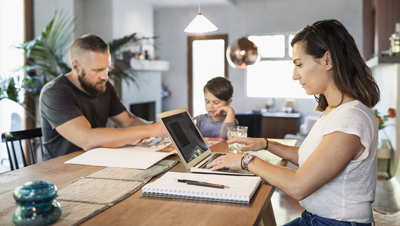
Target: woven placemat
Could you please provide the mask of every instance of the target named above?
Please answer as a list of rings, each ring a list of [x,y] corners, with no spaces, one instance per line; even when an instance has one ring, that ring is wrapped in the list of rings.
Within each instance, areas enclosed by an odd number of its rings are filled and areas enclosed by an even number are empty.
[[[55,225],[78,225],[128,197],[137,191],[154,177],[169,170],[179,162],[172,160],[162,160],[146,170],[131,169],[127,168],[106,167],[93,172],[79,178],[59,188],[58,193],[59,195],[56,199],[60,204],[62,208],[62,215]],[[12,216],[16,207],[10,208],[0,212],[0,225],[13,225]]]

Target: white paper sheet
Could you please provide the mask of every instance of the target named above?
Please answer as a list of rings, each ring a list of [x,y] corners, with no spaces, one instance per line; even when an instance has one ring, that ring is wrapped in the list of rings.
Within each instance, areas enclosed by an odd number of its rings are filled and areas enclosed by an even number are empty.
[[[146,169],[153,165],[164,158],[174,153],[172,152],[168,153],[162,152],[155,152],[160,149],[164,146],[159,146],[157,147],[133,147],[111,148],[96,148],[86,152],[76,157],[65,162],[65,164],[71,164],[92,165],[97,166],[120,167],[125,168]]]

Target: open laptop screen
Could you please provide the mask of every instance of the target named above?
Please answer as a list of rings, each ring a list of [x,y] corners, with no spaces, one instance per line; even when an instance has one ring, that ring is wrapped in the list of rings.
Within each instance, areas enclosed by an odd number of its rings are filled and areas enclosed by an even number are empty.
[[[167,117],[161,119],[172,138],[184,157],[186,162],[188,163],[208,150],[208,146],[204,141],[196,128],[192,120],[186,112],[185,112]]]

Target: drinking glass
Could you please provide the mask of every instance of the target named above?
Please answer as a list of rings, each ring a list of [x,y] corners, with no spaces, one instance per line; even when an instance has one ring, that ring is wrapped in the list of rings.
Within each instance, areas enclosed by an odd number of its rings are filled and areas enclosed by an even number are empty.
[[[237,137],[247,137],[247,133],[248,127],[246,126],[234,126],[230,127],[227,127],[227,135],[228,139],[229,139]],[[243,152],[239,149],[242,147],[247,145],[236,143],[232,143],[234,144],[229,144],[229,152],[234,153],[241,153]]]

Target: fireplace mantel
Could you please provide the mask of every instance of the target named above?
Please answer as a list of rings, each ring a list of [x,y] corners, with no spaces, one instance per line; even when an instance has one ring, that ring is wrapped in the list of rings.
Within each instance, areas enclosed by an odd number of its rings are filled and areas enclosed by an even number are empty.
[[[169,63],[168,61],[154,60],[141,60],[131,59],[131,67],[138,71],[168,71],[169,69]]]

